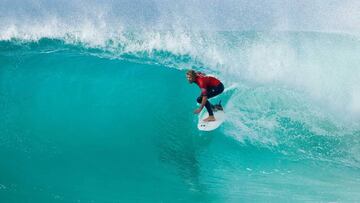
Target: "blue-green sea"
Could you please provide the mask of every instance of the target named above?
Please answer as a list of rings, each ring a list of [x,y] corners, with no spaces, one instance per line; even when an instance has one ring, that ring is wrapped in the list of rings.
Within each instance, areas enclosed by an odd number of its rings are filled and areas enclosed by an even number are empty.
[[[194,2],[176,5],[182,12],[171,12],[173,7],[165,3],[157,7],[144,1],[98,4],[94,0],[87,4],[36,1],[4,1],[1,8],[0,27],[0,202],[8,203],[89,202],[263,202],[360,202],[360,37],[352,31],[334,32],[301,27],[295,30],[276,30],[264,29],[273,24],[266,21],[259,24],[243,24],[249,29],[205,29],[211,27],[239,25],[221,14],[227,10],[229,16],[241,18],[229,8],[234,4],[229,1],[223,11],[214,11],[222,21],[199,23],[206,18],[205,11]],[[228,119],[217,129],[209,133],[197,130],[198,117],[192,113],[197,108],[196,99],[200,92],[197,86],[187,82],[185,75],[187,69],[193,69],[217,76],[229,90],[212,102],[222,101]],[[260,17],[268,15],[243,2]],[[188,18],[194,9],[205,16]],[[144,13],[133,15],[139,8]],[[21,3],[25,5],[22,9],[18,8]]]

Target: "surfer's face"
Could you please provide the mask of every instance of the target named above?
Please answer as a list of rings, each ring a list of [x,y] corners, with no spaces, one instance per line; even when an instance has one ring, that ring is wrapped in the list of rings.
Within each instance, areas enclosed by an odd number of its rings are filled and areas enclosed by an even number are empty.
[[[195,80],[195,79],[192,75],[188,74],[186,74],[186,77],[189,82],[189,83],[193,83]]]

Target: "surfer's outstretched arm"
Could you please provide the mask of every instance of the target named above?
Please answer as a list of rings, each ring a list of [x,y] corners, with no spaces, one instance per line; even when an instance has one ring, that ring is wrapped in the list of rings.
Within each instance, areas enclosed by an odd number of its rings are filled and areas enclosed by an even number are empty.
[[[202,96],[202,100],[200,106],[201,111],[206,104],[207,100],[207,96]]]
[[[199,100],[197,101],[200,103],[200,107],[193,112],[197,114],[200,113],[202,109],[203,109],[206,104],[207,100],[207,96],[200,96],[202,97],[201,102],[201,104]]]

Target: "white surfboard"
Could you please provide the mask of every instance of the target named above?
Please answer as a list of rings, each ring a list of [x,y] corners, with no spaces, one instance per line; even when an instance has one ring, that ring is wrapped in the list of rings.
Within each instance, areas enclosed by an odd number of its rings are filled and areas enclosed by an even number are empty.
[[[201,131],[210,131],[214,130],[220,126],[225,120],[226,116],[224,112],[225,111],[220,110],[214,111],[214,115],[216,120],[217,121],[205,122],[202,120],[208,117],[208,113],[206,109],[204,108],[200,114],[199,116],[198,125],[198,129]]]

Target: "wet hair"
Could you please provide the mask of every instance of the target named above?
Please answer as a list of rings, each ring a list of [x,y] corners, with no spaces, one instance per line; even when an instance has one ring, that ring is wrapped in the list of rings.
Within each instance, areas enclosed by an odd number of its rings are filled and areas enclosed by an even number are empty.
[[[186,75],[190,75],[191,77],[195,78],[197,74],[196,71],[195,71],[191,69],[187,71],[186,74]]]

